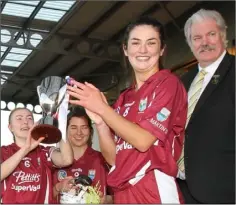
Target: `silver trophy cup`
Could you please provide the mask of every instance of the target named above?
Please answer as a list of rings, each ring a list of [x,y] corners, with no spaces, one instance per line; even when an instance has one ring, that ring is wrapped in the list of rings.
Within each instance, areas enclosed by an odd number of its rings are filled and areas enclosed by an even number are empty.
[[[65,96],[66,92],[66,80],[60,77],[56,76],[49,76],[42,80],[40,86],[37,86],[37,90],[39,98],[39,103],[42,109],[42,117],[32,131],[32,137],[36,140],[37,140],[41,137],[45,137],[45,139],[41,142],[47,144],[51,144],[59,142],[61,140],[62,136],[61,132],[58,127],[58,111],[61,104]]]

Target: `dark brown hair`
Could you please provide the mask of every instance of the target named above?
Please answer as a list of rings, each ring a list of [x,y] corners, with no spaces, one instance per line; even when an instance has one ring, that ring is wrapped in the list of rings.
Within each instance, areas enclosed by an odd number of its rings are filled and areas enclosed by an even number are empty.
[[[91,148],[92,144],[92,138],[94,130],[93,131],[92,122],[91,120],[86,113],[85,109],[83,107],[77,106],[75,107],[73,107],[72,111],[68,114],[67,119],[67,130],[68,128],[68,127],[72,118],[74,117],[83,118],[87,120],[90,131],[90,135],[87,143]]]
[[[149,25],[155,28],[156,30],[159,34],[159,36],[161,44],[161,48],[162,50],[165,46],[165,41],[164,30],[163,26],[160,22],[155,19],[145,16],[143,16],[133,22],[130,23],[126,28],[123,38],[123,45],[125,45],[127,47],[129,37],[131,32],[136,26],[145,25]]]

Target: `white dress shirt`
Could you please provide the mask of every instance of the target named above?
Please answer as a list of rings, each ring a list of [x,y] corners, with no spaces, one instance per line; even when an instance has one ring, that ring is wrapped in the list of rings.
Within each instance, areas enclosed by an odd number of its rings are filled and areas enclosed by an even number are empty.
[[[212,78],[216,71],[219,65],[222,61],[226,53],[226,51],[224,51],[221,55],[216,61],[209,65],[210,66],[205,67],[205,70],[207,73],[204,78],[202,89],[200,93],[199,99],[201,95]],[[198,63],[198,68],[199,72],[203,69]],[[189,92],[188,95],[189,96],[191,96]]]

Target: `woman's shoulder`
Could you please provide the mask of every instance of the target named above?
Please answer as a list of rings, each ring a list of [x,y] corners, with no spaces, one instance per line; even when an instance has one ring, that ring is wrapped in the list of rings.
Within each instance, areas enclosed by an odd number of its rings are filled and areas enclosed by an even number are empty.
[[[162,76],[160,76],[161,83],[162,83],[171,87],[173,87],[174,85],[178,86],[176,85],[183,85],[183,84],[180,78],[177,74],[173,72],[169,69],[164,69],[166,70],[161,71]]]
[[[120,91],[120,93],[119,97],[120,97],[124,96],[134,88],[134,85],[132,85]]]
[[[9,145],[5,145],[1,146],[1,161],[4,161],[17,152],[19,149],[15,144],[16,143],[13,143]]]
[[[1,146],[1,149],[2,151],[5,150],[3,151],[7,150],[11,150],[15,148],[16,148],[16,147],[15,143],[11,143],[13,144],[5,145]]]
[[[104,161],[105,160],[101,152],[96,150],[92,148],[90,148],[90,155],[91,153],[92,157],[95,157],[92,159],[95,159],[96,157],[96,159]]]
[[[173,72],[169,69],[165,69],[161,71],[160,72],[165,80],[169,80],[167,81],[172,80],[178,82],[180,82],[180,78],[177,74]]]
[[[102,153],[96,150],[91,147],[89,147],[89,152],[91,155],[100,156],[101,154]]]

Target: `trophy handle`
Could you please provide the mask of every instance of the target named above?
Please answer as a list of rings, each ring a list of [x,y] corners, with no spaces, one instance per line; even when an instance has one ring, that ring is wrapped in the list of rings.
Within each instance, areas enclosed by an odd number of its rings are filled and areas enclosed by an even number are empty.
[[[41,97],[40,90],[41,86],[37,86],[37,93],[39,97],[39,103],[42,108],[42,106],[40,100],[40,95]],[[42,112],[42,116],[43,114],[45,112]]]
[[[59,91],[58,102],[58,104],[59,106],[65,97],[66,93],[66,83]]]
[[[40,98],[40,87],[42,86],[37,86],[37,93]]]

